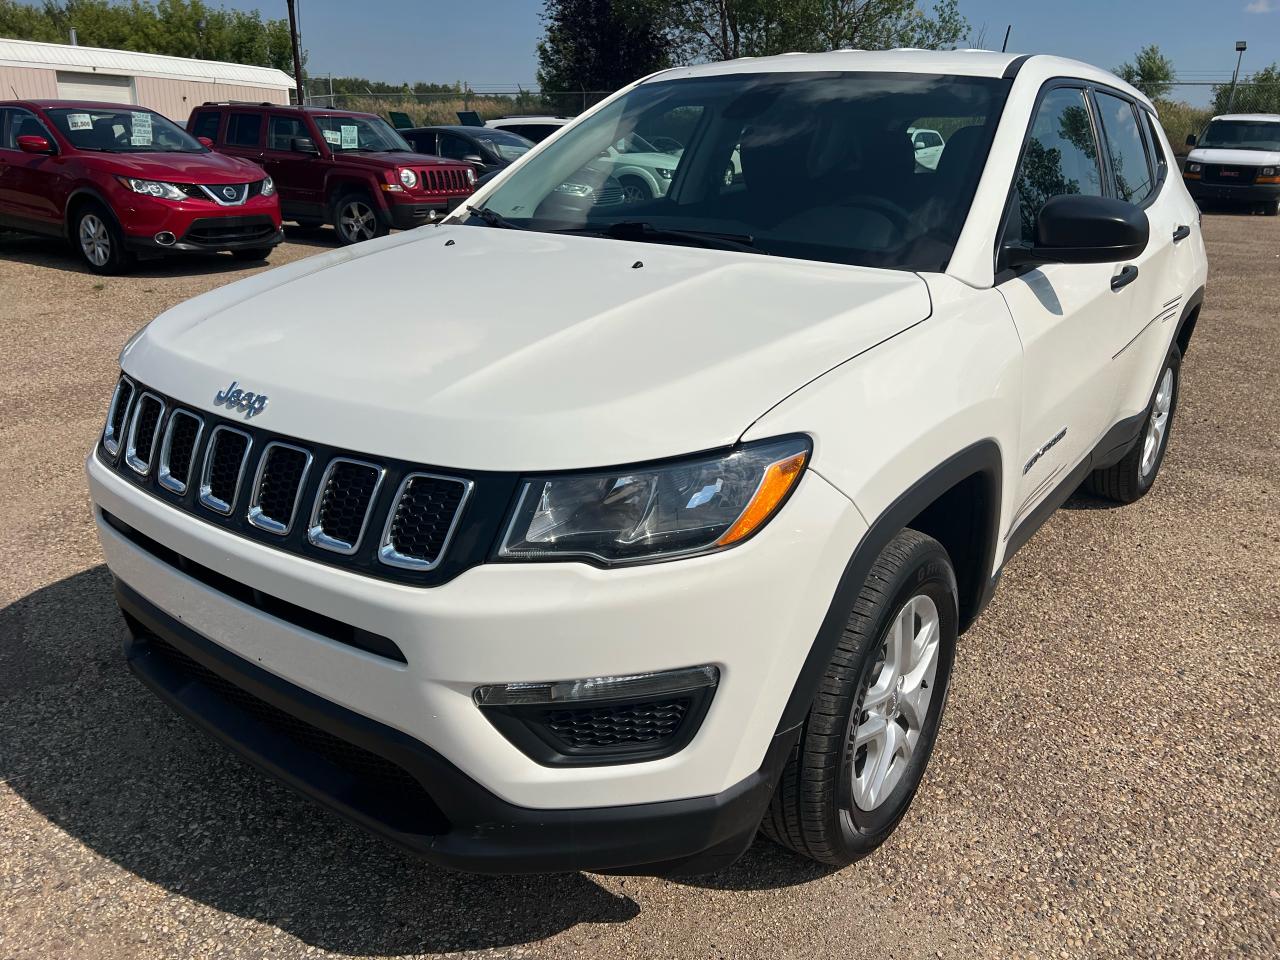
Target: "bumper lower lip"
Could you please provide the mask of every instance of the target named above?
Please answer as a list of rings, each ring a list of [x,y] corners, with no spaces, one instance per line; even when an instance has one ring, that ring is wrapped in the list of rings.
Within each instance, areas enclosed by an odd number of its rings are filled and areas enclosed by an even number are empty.
[[[258,239],[209,243],[198,243],[180,238],[174,243],[166,245],[156,242],[154,236],[137,237],[129,236],[125,238],[125,246],[133,252],[143,254],[206,253],[275,247],[285,239],[283,230],[278,228],[274,233],[263,239]]]
[[[1265,202],[1280,199],[1280,184],[1239,184],[1206,183],[1196,180],[1184,180],[1189,192],[1194,199],[1235,201],[1240,202]]]
[[[438,219],[451,212],[469,198],[465,196],[430,201],[408,202],[394,202],[389,205],[390,222],[392,227],[403,230],[412,229],[432,222],[432,213],[436,214]]]
[[[615,807],[546,810],[525,808],[505,802],[473,781],[437,753],[411,737],[301,689],[209,641],[117,580],[115,595],[132,628],[124,646],[131,670],[171,707],[265,771],[313,799],[408,850],[444,867],[483,873],[523,873],[583,870],[648,875],[688,875],[718,870],[732,863],[751,843],[799,728],[774,736],[759,770],[717,796]],[[399,768],[422,787],[400,803],[384,791],[371,791],[359,776],[328,761],[323,753],[299,744],[298,723],[339,744],[352,745]],[[175,670],[153,637],[199,666],[194,675]]]

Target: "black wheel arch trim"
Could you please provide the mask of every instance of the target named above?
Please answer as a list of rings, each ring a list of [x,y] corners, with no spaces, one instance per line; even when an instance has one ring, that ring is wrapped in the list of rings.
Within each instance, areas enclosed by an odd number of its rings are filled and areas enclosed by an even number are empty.
[[[110,215],[117,229],[123,234],[123,228],[117,215],[108,200],[97,190],[88,186],[81,186],[72,191],[68,196],[63,213],[64,234],[68,239],[72,239],[71,211],[79,201],[87,198],[100,204]]]
[[[873,521],[849,559],[817,634],[804,661],[778,725],[778,733],[796,728],[802,723],[817,692],[847,620],[847,616],[877,557],[897,533],[956,485],[976,475],[982,479],[984,496],[992,507],[983,532],[982,568],[967,596],[960,596],[960,633],[965,632],[990,601],[998,578],[992,575],[999,534],[1003,460],[998,442],[988,437],[957,452],[914,483]]]
[[[1187,299],[1183,305],[1177,326],[1170,341],[1170,345],[1177,343],[1185,355],[1185,346],[1182,342],[1182,333],[1190,322],[1193,330],[1195,324],[1198,320],[1198,315],[1203,303],[1205,292],[1205,286],[1200,286]]]

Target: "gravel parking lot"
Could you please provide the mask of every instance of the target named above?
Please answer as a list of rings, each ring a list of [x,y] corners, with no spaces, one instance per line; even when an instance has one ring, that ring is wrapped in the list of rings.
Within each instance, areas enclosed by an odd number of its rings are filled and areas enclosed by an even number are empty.
[[[119,651],[123,630],[90,520],[81,463],[101,424],[121,343],[152,316],[180,300],[254,271],[227,259],[162,263],[125,278],[96,278],[50,242],[0,236],[0,517],[9,535],[0,574],[0,958],[403,956],[471,951],[534,957],[1266,956],[1280,956],[1280,418],[1280,219],[1218,214],[1206,216],[1211,285],[1188,359],[1170,453],[1153,494],[1127,509],[1076,498],[1015,558],[986,617],[961,641],[950,706],[930,771],[914,807],[887,846],[865,861],[835,873],[798,860],[762,839],[730,872],[690,882],[578,875],[498,879],[451,874],[410,860],[261,776],[179,720],[127,673]],[[326,245],[291,241],[272,256],[275,264],[312,254]]]

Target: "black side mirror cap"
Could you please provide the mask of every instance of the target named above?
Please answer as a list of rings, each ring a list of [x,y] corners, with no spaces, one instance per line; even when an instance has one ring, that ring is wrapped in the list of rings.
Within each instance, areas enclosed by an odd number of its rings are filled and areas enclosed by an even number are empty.
[[[1189,134],[1186,139],[1186,145],[1192,147],[1196,146],[1197,142],[1197,137],[1193,134]]]
[[[311,137],[293,137],[291,141],[291,151],[312,154],[318,154],[319,151]]]
[[[1076,195],[1055,196],[1046,202],[1037,219],[1035,244],[1030,247],[1015,245],[1004,248],[1005,262],[1011,267],[1051,263],[1110,263],[1134,259],[1146,249],[1150,236],[1150,226],[1145,212],[1135,205],[1114,198]]]

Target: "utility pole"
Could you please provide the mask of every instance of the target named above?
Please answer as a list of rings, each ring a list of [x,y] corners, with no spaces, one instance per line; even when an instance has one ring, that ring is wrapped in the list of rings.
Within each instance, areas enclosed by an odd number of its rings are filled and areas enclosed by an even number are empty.
[[[1235,48],[1238,54],[1237,64],[1232,79],[1227,107],[1227,112],[1230,113],[1233,106],[1243,53],[1247,49],[1247,45],[1246,41],[1236,41]]]
[[[297,100],[299,106],[305,105],[305,97],[296,10],[296,0],[287,0],[296,88]]]

